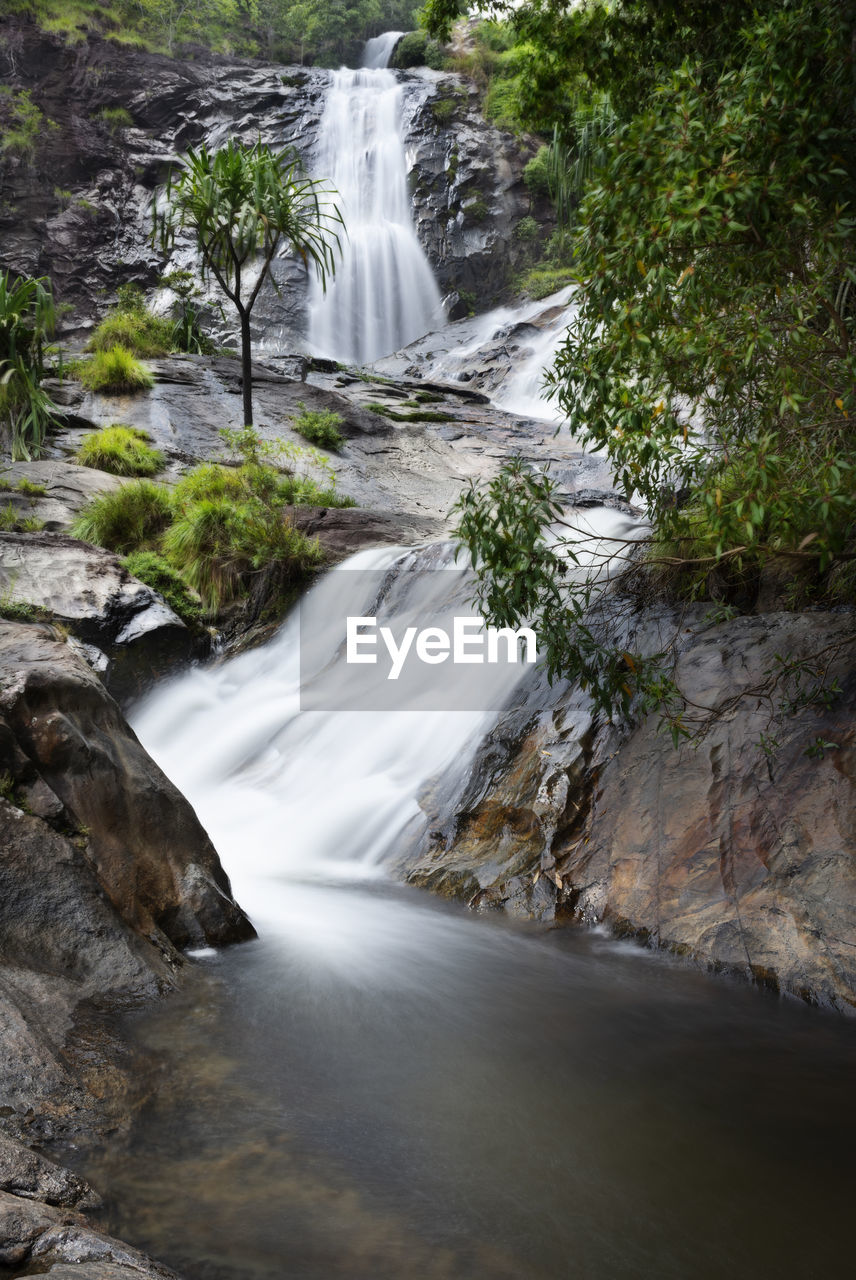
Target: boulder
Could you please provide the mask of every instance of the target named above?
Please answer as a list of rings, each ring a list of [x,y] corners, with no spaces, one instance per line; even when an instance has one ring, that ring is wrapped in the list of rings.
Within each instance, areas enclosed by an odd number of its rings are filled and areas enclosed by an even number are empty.
[[[0,1190],[21,1198],[39,1201],[49,1205],[83,1210],[99,1208],[102,1204],[101,1197],[80,1177],[43,1155],[0,1133]]]
[[[102,471],[57,459],[46,458],[27,462],[18,462],[5,465],[0,478],[0,507],[11,509],[18,520],[32,519],[41,523],[46,532],[66,532],[82,507],[100,494],[117,490],[125,482],[120,478]],[[45,489],[44,493],[32,492],[33,488]]]
[[[0,1266],[15,1269],[17,1275],[26,1265],[26,1274],[48,1274],[59,1280],[147,1280],[174,1280],[176,1274],[133,1248],[90,1228],[80,1215],[69,1210],[21,1199],[0,1191]]]
[[[848,613],[766,614],[708,626],[698,606],[677,616],[662,608],[658,626],[649,614],[648,651],[655,652],[670,632],[679,651],[676,682],[697,710],[703,737],[676,750],[652,715],[625,732],[596,718],[586,696],[566,683],[549,687],[541,673],[526,678],[485,739],[463,786],[441,781],[432,793],[425,832],[400,866],[407,879],[469,902],[471,906],[545,920],[565,918],[608,925],[613,931],[845,1013],[856,1008],[856,625]],[[778,665],[778,655],[809,663],[818,652],[837,693],[827,701],[810,698],[811,678],[781,680],[772,701],[758,692]]]
[[[14,798],[34,789],[42,804],[49,792],[63,809],[55,823],[68,823],[80,844],[81,858],[72,858],[67,848],[52,848],[46,831],[45,868],[54,861],[60,875],[77,883],[87,869],[123,923],[145,938],[158,931],[175,947],[196,943],[225,943],[253,936],[253,929],[234,900],[215,851],[189,804],[145,752],[95,673],[49,626],[0,623],[0,749]],[[47,821],[24,813],[25,804],[6,806],[7,850],[20,849],[20,875],[25,865],[31,824]],[[31,909],[32,926],[47,928],[62,900],[72,895],[72,888],[43,882],[44,891],[57,893],[57,908]],[[76,962],[97,969],[106,923],[94,930],[92,944]],[[20,943],[22,962],[31,944],[22,933]]]
[[[199,641],[154,590],[131,577],[117,555],[62,534],[0,532],[0,595],[7,605],[31,607],[34,616],[48,616],[67,627],[88,648],[88,655],[96,668],[104,673],[105,683],[119,696],[133,696],[178,662],[189,660],[198,650]]]

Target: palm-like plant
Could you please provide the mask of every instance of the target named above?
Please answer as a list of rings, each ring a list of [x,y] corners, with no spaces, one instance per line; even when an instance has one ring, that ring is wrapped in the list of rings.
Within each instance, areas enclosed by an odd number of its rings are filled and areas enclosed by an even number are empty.
[[[53,334],[55,315],[51,286],[48,278],[12,277],[11,272],[0,273],[0,421],[8,425],[11,435],[12,456],[15,461],[38,455],[48,427],[60,411],[40,385],[44,372],[44,343]]]
[[[335,250],[339,245],[337,230],[343,223],[328,183],[307,177],[295,152],[274,153],[260,141],[251,147],[234,140],[212,154],[204,147],[188,151],[178,178],[170,178],[163,201],[155,204],[152,240],[168,253],[180,228],[194,232],[201,255],[203,279],[211,275],[236,309],[240,320],[244,417],[245,425],[253,424],[250,316],[275,254],[285,245],[299,255],[307,267],[313,266],[323,285],[335,269]]]

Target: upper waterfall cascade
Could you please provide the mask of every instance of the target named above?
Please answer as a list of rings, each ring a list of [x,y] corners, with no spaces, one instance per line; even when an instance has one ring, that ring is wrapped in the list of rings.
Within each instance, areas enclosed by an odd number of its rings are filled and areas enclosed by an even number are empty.
[[[346,228],[336,271],[325,292],[316,280],[310,291],[308,341],[314,353],[347,362],[369,363],[406,345],[443,321],[442,298],[412,223],[405,151],[401,129],[401,86],[387,64],[399,34],[391,32],[366,42],[363,67],[357,70],[343,68],[333,73],[321,123],[315,162],[316,172],[329,178],[336,189]]]

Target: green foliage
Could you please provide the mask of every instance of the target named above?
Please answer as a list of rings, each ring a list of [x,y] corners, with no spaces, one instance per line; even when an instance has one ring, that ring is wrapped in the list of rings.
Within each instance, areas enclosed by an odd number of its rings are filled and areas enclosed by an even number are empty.
[[[192,468],[172,489],[143,480],[128,482],[118,492],[99,496],[80,513],[72,529],[73,535],[127,555],[127,569],[160,592],[188,623],[199,618],[200,603],[210,615],[251,591],[258,574],[266,573],[266,592],[277,595],[322,561],[319,545],[294,529],[289,508],[295,505],[346,506],[354,504],[336,494],[330,466],[316,450],[301,449],[285,441],[262,441],[252,427],[222,433],[228,444],[242,456],[239,467],[205,463]],[[287,461],[284,468],[273,464],[276,457]]]
[[[18,460],[38,456],[48,429],[63,414],[40,385],[45,372],[44,347],[55,326],[55,312],[50,282],[47,278],[13,277],[7,272],[0,275],[0,425],[6,425],[10,431],[12,458]]]
[[[326,449],[336,451],[340,449],[345,439],[341,431],[342,421],[341,415],[333,411],[309,410],[301,402],[299,415],[292,420],[293,429],[311,443]]]
[[[530,216],[526,216],[519,221],[514,229],[514,234],[515,238],[524,242],[532,242],[538,239],[540,232],[540,226],[534,217]]]
[[[339,245],[337,229],[343,222],[326,183],[305,176],[295,152],[274,153],[260,141],[251,147],[234,140],[213,154],[204,147],[188,151],[178,176],[169,180],[162,206],[155,206],[152,240],[168,253],[180,228],[192,231],[200,249],[204,277],[211,275],[237,310],[241,331],[244,421],[253,424],[250,316],[273,259],[280,247],[287,247],[314,268],[323,285],[335,269],[335,250]]]
[[[143,479],[129,482],[113,493],[106,493],[92,500],[78,515],[72,526],[72,536],[123,554],[139,549],[153,549],[172,518],[173,512],[170,490],[165,486]]]
[[[534,299],[539,300],[547,297],[573,283],[574,277],[573,268],[542,264],[534,267],[523,273],[518,282],[519,289]]]
[[[399,42],[395,49],[391,64],[394,68],[405,69],[423,66],[436,70],[445,70],[448,65],[448,59],[442,46],[421,29],[407,33]]]
[[[400,412],[386,405],[375,402],[371,402],[364,405],[367,410],[381,416],[387,417],[391,420],[405,423],[414,422],[445,422],[454,421],[454,415],[449,414],[442,411],[419,409],[405,413]]]
[[[780,600],[851,598],[856,522],[856,304],[856,136],[852,82],[852,9],[824,0],[755,5],[729,0],[720,6],[620,0],[614,5],[559,6],[531,0],[514,11],[514,30],[537,48],[540,64],[521,92],[522,113],[547,77],[563,88],[563,103],[544,96],[538,106],[554,114],[553,189],[565,227],[564,259],[577,279],[577,308],[550,381],[577,439],[607,454],[623,491],[640,499],[652,518],[654,539],[643,574],[658,573],[677,592],[752,608],[764,586]],[[689,731],[687,711],[670,675],[671,657],[644,664],[637,653],[619,653],[590,620],[608,608],[593,601],[590,581],[572,584],[546,533],[554,495],[512,471],[463,506],[459,536],[478,559],[491,619],[536,616],[550,667],[584,681],[603,710],[657,709],[676,741]],[[785,656],[786,675],[770,676],[779,692],[800,674]],[[522,543],[519,557],[497,532],[497,521]],[[428,0],[434,18],[451,10],[445,0]]]
[[[148,311],[130,311],[117,309],[106,317],[97,327],[87,345],[86,351],[105,352],[118,346],[135,355],[149,358],[163,356],[174,348],[173,323]]]
[[[123,346],[116,345],[106,350],[98,350],[89,360],[76,362],[69,368],[73,375],[91,391],[113,394],[133,393],[152,388],[154,384],[154,377],[151,371],[137,360],[134,355]]]
[[[46,132],[57,128],[55,123],[46,119],[39,107],[32,100],[30,90],[13,90],[9,85],[0,85],[0,156],[13,156],[28,163],[33,162],[40,143],[44,138]]]
[[[414,24],[416,6],[409,0],[195,0],[191,5],[185,0],[27,0],[23,7],[33,14],[40,27],[74,45],[97,35],[127,47],[176,53],[184,43],[201,44],[222,53],[264,57],[282,63],[309,61],[331,66],[356,63],[363,40],[384,30],[407,29]]]
[[[523,178],[531,197],[536,198],[549,196],[551,189],[551,149],[547,144],[543,144],[532,158],[526,164],[523,171]]]
[[[823,572],[844,552],[856,512],[856,443],[849,415],[856,410],[853,312],[847,306],[853,275],[854,222],[840,202],[853,194],[854,174],[842,168],[842,157],[852,150],[850,127],[839,108],[836,55],[848,37],[830,8],[825,29],[816,31],[814,11],[804,3],[756,23],[744,36],[745,63],[708,87],[687,66],[676,72],[646,110],[616,131],[608,164],[596,175],[579,214],[584,231],[575,242],[580,304],[553,379],[574,430],[595,447],[606,447],[626,493],[643,497],[665,538],[686,536],[686,517],[669,496],[678,488],[694,493],[718,556],[788,554],[796,564],[808,557]],[[818,77],[802,74],[810,55],[826,73]]]
[[[462,206],[462,212],[465,216],[466,222],[478,224],[485,221],[490,212],[489,206],[481,195],[477,195]]]
[[[186,270],[177,270],[160,279],[160,287],[169,288],[176,296],[177,300],[173,307],[171,335],[173,345],[177,350],[193,354],[213,354],[215,349],[213,342],[202,332],[200,312],[197,303],[201,292],[192,273]]]
[[[84,436],[76,456],[76,461],[83,465],[121,476],[152,476],[164,466],[164,455],[150,446],[148,433],[140,429],[116,424]]]
[[[97,113],[97,118],[114,134],[125,128],[132,127],[134,123],[133,118],[127,108],[120,107],[104,107]]]
[[[192,590],[179,572],[159,553],[151,551],[134,551],[124,559],[125,567],[131,575],[156,590],[173,610],[187,625],[194,627],[201,624],[203,613],[202,603],[198,594]]]
[[[287,521],[282,511],[268,506],[254,495],[250,485],[238,501],[223,497],[201,498],[183,504],[177,494],[177,514],[163,538],[164,556],[180,571],[183,578],[200,594],[208,609],[213,612],[246,590],[250,576],[264,569],[278,568],[284,581],[298,577],[319,564],[323,557],[317,541],[310,540]]]
[[[18,481],[15,487],[16,491],[27,496],[34,497],[42,497],[47,495],[47,489],[43,484],[31,481],[26,477],[21,477]]]
[[[436,123],[443,127],[447,127],[453,119],[461,106],[465,104],[467,96],[465,91],[457,89],[444,90],[443,94],[432,99],[429,105],[433,117]]]

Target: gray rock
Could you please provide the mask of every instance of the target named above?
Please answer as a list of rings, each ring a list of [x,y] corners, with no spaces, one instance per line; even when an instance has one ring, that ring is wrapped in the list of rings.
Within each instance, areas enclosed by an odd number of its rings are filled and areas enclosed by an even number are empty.
[[[13,1140],[0,1132],[0,1190],[21,1198],[44,1202],[46,1204],[83,1210],[99,1208],[102,1203],[101,1198],[83,1179],[39,1153]]]
[[[0,532],[0,593],[7,601],[25,604],[67,626],[80,641],[93,647],[110,660],[104,676],[109,687],[122,697],[138,693],[159,674],[177,662],[189,659],[197,651],[198,641],[155,591],[130,576],[117,555],[61,534]]]
[[[176,1274],[138,1251],[88,1227],[80,1214],[12,1196],[0,1190],[0,1265],[12,1268],[27,1266],[27,1274],[39,1273],[76,1280],[122,1280],[126,1277],[148,1277],[169,1280]]]
[[[81,508],[100,494],[117,490],[124,482],[120,477],[55,458],[45,458],[28,462],[18,462],[5,465],[0,480],[10,488],[0,490],[0,507],[11,507],[18,520],[29,518],[40,521],[47,532],[66,532]],[[45,495],[36,495],[19,492],[16,487],[22,480],[45,488]]]
[[[44,830],[44,823],[7,801],[3,811],[6,838],[3,871],[8,878],[6,908],[10,912],[3,948],[10,962],[25,964],[38,952],[37,929],[53,928],[43,963],[80,977],[90,976],[106,989],[137,984],[141,966],[139,941],[126,933],[124,925],[143,937],[166,935],[158,944],[172,964],[172,947],[198,943],[221,944],[253,936],[252,927],[232,898],[229,883],[215,851],[189,804],[144,751],[95,673],[46,626],[0,622],[0,752],[13,796],[39,779],[61,803],[81,848],[75,853],[66,836]],[[45,864],[39,892],[54,895],[55,903],[31,901],[21,884],[30,854],[41,838],[44,848],[31,854]],[[123,925],[113,937],[106,915],[96,927],[85,923],[110,910],[105,895]],[[120,942],[126,951],[119,983],[109,976]],[[91,892],[93,899],[66,914],[62,902],[79,901]],[[82,919],[90,934],[84,948],[75,934]],[[17,899],[17,915],[8,904]]]

